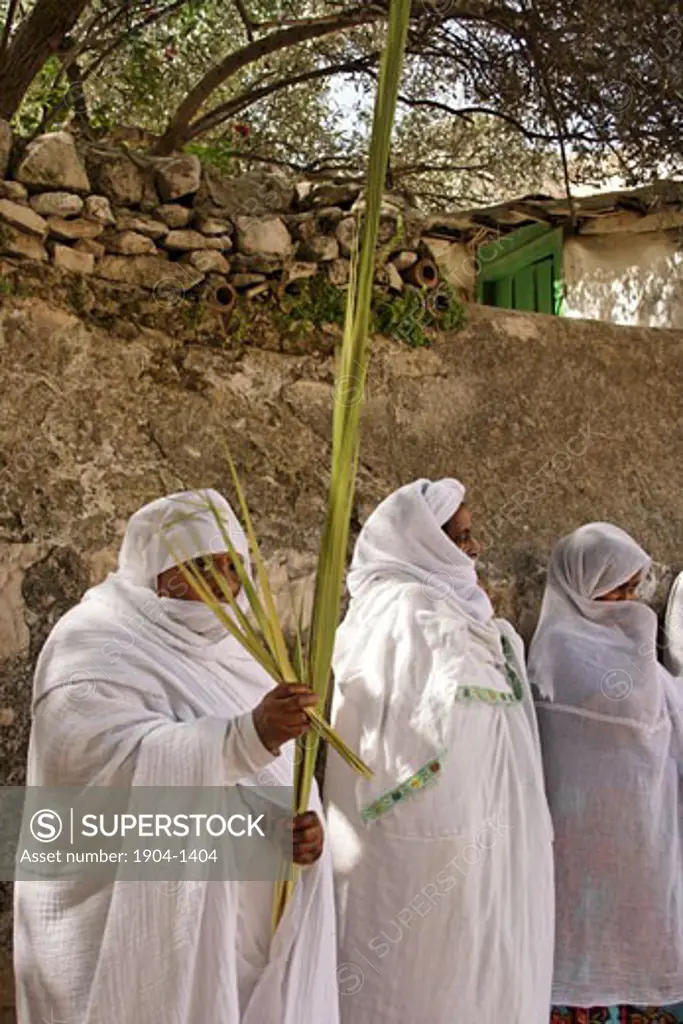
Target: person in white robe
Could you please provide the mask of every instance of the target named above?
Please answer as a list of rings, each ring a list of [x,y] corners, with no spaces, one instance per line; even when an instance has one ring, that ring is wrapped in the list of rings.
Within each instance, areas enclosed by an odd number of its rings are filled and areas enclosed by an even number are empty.
[[[31,786],[164,786],[201,787],[293,785],[294,740],[309,727],[305,707],[316,702],[312,693],[302,686],[278,686],[228,632],[175,566],[174,549],[189,557],[221,598],[208,559],[237,595],[240,583],[209,504],[216,510],[248,572],[249,558],[246,536],[226,500],[214,491],[173,494],[143,507],[128,522],[116,570],[58,622],[47,641],[36,667],[27,784]],[[80,1024],[337,1024],[336,939],[330,855],[324,846],[320,799],[314,786],[310,812],[294,820],[293,860],[305,866],[285,915],[272,938],[273,882],[195,881],[174,886],[150,881],[17,881],[15,896],[15,960],[18,1024]]]
[[[637,597],[650,569],[650,557],[627,533],[612,524],[591,522],[558,542],[552,552],[540,618],[530,650],[529,675],[538,693],[538,712],[548,796],[554,823],[557,909],[553,995],[558,1021],[573,1020],[571,1008],[602,1008],[616,1019],[631,1020],[620,1007],[657,1006],[662,1021],[680,1019],[662,1008],[683,1000],[683,875],[680,731],[681,686],[657,660],[657,616]]]
[[[675,577],[668,599],[665,617],[663,643],[664,653],[663,660],[666,667],[673,676],[683,676],[683,571]]]
[[[456,480],[419,480],[394,492],[370,515],[358,538],[348,579],[350,606],[337,635],[334,659],[335,687],[333,726],[375,772],[371,781],[352,779],[336,756],[330,753],[324,789],[335,874],[340,947],[338,972],[342,1021],[346,1024],[451,1024],[457,1021],[480,1021],[484,1024],[546,1024],[550,1006],[554,909],[551,823],[545,795],[535,714],[525,670],[523,643],[510,624],[495,617],[489,598],[479,584],[474,563],[480,547],[473,538],[464,487]]]

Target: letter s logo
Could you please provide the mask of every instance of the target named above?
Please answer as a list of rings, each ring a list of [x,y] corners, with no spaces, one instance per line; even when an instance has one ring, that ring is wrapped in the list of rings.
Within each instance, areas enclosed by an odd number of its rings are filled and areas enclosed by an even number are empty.
[[[30,829],[31,833],[36,840],[40,842],[51,842],[58,838],[62,831],[63,825],[60,817],[56,812],[49,809],[44,809],[34,813],[30,822]]]

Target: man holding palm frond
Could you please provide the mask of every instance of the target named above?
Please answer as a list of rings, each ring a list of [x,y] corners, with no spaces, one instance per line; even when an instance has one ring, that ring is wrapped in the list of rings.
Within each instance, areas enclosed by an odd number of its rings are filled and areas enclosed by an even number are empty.
[[[525,669],[523,643],[508,622],[496,620],[488,597],[478,583],[474,562],[480,549],[471,533],[471,514],[464,502],[465,488],[456,480],[420,480],[393,493],[372,514],[359,535],[349,576],[350,608],[337,636],[334,660],[336,684],[332,726],[375,773],[371,781],[352,777],[333,752],[329,754],[325,790],[336,883],[340,944],[338,977],[343,1024],[545,1024],[549,1016],[553,952],[554,899],[551,820],[545,796],[536,718]]]
[[[224,604],[223,617],[247,610],[240,581],[250,575],[248,543],[241,526],[222,495],[209,491],[175,494],[144,506],[129,520],[119,557],[118,571],[92,590],[54,627],[36,669],[28,775],[29,786],[202,787],[293,785],[293,741],[305,733],[311,722],[305,711],[318,701],[303,685],[275,686],[271,677],[229,632],[201,595],[210,590]],[[320,801],[314,785],[308,811],[294,819],[293,861],[304,868],[295,894],[272,940],[273,882],[194,881],[171,892],[157,884],[93,879],[16,883],[15,956],[19,1024],[40,1024],[49,1020],[85,1024],[337,1024],[336,947],[331,867],[323,842]]]

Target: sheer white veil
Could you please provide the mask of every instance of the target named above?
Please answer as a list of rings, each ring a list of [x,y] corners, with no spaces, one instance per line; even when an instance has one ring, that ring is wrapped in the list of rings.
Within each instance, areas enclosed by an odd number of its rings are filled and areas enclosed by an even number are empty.
[[[552,552],[539,621],[530,649],[529,664],[530,679],[542,697],[557,703],[616,717],[651,723],[660,717],[662,706],[661,681],[656,648],[657,619],[653,611],[638,601],[607,602],[596,600],[627,581],[637,573],[646,574],[651,564],[651,558],[626,532],[612,524],[597,522],[583,526],[557,543]]]

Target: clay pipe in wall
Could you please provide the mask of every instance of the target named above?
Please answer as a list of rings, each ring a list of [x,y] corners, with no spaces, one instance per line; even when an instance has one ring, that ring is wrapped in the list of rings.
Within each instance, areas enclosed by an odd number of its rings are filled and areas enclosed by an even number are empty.
[[[223,313],[228,313],[234,308],[236,300],[236,291],[228,282],[222,282],[212,288],[207,297],[208,305],[217,310]]]
[[[439,274],[436,266],[431,260],[425,259],[420,259],[411,267],[406,271],[404,276],[405,280],[415,285],[420,288],[432,289],[437,287],[439,283]]]
[[[442,289],[438,289],[430,293],[426,300],[427,307],[434,317],[438,319],[446,314],[450,308],[451,301],[448,294]]]

